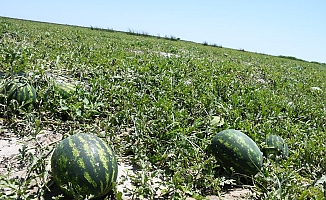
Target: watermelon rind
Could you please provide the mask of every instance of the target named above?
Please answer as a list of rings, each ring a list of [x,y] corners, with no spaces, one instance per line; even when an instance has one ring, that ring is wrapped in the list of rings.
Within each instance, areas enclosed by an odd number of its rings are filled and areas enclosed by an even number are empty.
[[[285,158],[287,158],[289,155],[289,151],[287,143],[283,140],[283,138],[277,135],[272,134],[267,137],[265,141],[267,148],[266,146],[263,150],[265,156],[269,156],[273,158],[275,158],[275,156],[279,156]],[[270,156],[271,155],[273,156]]]
[[[215,135],[212,140],[211,149],[212,153],[215,157],[218,163],[228,171],[229,170],[233,169],[235,173],[243,174],[248,175],[253,175],[257,174],[260,170],[262,166],[263,159],[262,158],[262,153],[255,142],[251,138],[245,134],[237,130],[233,129],[228,129],[220,132]]]
[[[116,157],[110,146],[101,139],[93,135],[81,133],[70,136],[59,143],[53,153],[51,160],[51,168],[53,177],[55,182],[62,190],[65,194],[76,199],[90,197],[96,198],[101,197],[108,193],[112,188],[115,181],[116,183],[118,169]]]

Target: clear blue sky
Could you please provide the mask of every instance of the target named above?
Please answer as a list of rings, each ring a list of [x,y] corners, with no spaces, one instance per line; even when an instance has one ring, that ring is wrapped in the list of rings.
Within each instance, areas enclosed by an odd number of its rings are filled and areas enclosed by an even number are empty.
[[[140,32],[146,32],[152,35],[173,36],[186,40],[202,43],[206,41],[210,44],[216,44],[225,47],[275,55],[293,56],[301,59],[326,63],[326,0],[265,0],[212,0],[208,1],[182,0],[169,0],[161,1],[139,0],[135,1],[117,0],[58,0],[54,1],[40,0],[0,0],[0,16],[66,24],[104,28],[111,28],[115,30],[125,31],[132,30]]]

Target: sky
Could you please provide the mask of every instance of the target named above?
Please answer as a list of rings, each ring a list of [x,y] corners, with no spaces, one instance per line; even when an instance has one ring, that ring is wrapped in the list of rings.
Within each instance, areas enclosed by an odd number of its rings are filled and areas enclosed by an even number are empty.
[[[128,31],[145,32],[152,35],[173,36],[185,40],[201,43],[216,44],[224,47],[274,55],[292,56],[304,60],[326,63],[326,0],[265,0],[201,0],[168,0],[156,1],[144,0],[130,1],[122,0],[118,1],[108,0],[58,0],[54,1],[38,0],[0,0],[0,16],[56,23],[82,26],[114,29],[120,31]]]

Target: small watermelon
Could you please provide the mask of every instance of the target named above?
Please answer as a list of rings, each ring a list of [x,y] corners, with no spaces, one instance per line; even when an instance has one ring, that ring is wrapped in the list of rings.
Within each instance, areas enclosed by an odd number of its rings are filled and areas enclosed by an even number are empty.
[[[55,182],[62,190],[65,194],[76,199],[84,198],[92,196],[95,198],[101,197],[107,194],[112,189],[114,181],[116,183],[118,169],[116,157],[111,147],[99,138],[93,135],[81,133],[83,134],[77,134],[70,136],[59,143],[53,153],[51,160],[51,168],[53,177]]]
[[[262,166],[263,159],[262,158],[262,153],[255,142],[249,137],[243,133],[237,130],[232,129],[228,129],[222,131],[218,133],[213,137],[211,147],[212,153],[215,157],[219,164],[223,167],[227,169],[233,168],[234,172],[249,175],[254,175],[259,172]]]
[[[285,142],[280,136],[276,135],[269,135],[266,139],[266,145],[267,147],[263,149],[265,157],[266,156],[273,154],[273,158],[276,156],[280,156],[284,158],[287,158],[289,154],[288,146]]]
[[[3,88],[2,89],[2,94],[3,94],[7,97],[7,101],[8,103],[13,99],[17,101],[20,105],[25,104],[23,105],[34,104],[36,101],[36,91],[34,87],[26,81],[20,80],[15,80],[17,79],[6,82]],[[1,103],[5,103],[4,100],[4,98],[1,98]]]
[[[70,83],[66,83],[62,82],[64,83],[58,83],[56,86],[57,89],[60,94],[65,98],[67,98],[71,96],[76,90],[76,89],[75,85],[74,85]]]

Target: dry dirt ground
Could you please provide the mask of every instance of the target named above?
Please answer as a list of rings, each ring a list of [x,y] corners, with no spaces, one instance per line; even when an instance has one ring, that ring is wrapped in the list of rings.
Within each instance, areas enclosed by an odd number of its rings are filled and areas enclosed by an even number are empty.
[[[62,139],[62,134],[56,134],[50,131],[43,130],[37,135],[36,140],[29,142],[27,138],[17,136],[8,129],[4,124],[2,119],[0,119],[0,175],[8,175],[12,178],[17,178],[26,176],[27,168],[29,166],[25,166],[18,162],[17,156],[21,155],[20,154],[20,150],[24,147],[24,144],[29,144],[24,148],[27,148],[29,152],[36,153],[34,147],[38,145],[45,146],[49,146],[54,144]],[[122,198],[126,200],[131,199],[130,192],[125,191],[130,191],[133,186],[132,182],[129,177],[133,175],[137,169],[130,164],[127,159],[118,158],[119,161],[118,166],[118,180],[117,190],[123,194]],[[225,200],[243,199],[247,199],[250,194],[250,190],[242,188],[237,188],[224,193],[220,197],[216,196],[207,196],[207,199],[212,200],[227,199]],[[59,188],[54,184],[49,184],[50,191],[45,194],[43,199],[46,200],[59,195],[61,192]],[[32,194],[37,192],[39,188],[31,182],[32,186],[29,191]],[[10,193],[10,188],[3,188],[0,181],[0,192]],[[49,162],[51,155],[49,154],[46,159],[48,164],[45,169],[50,171],[51,167]],[[192,198],[187,198],[187,200],[195,200]],[[9,175],[8,173],[9,167],[11,169]],[[69,199],[67,198],[61,198],[64,199]],[[153,182],[160,181],[158,180]]]

